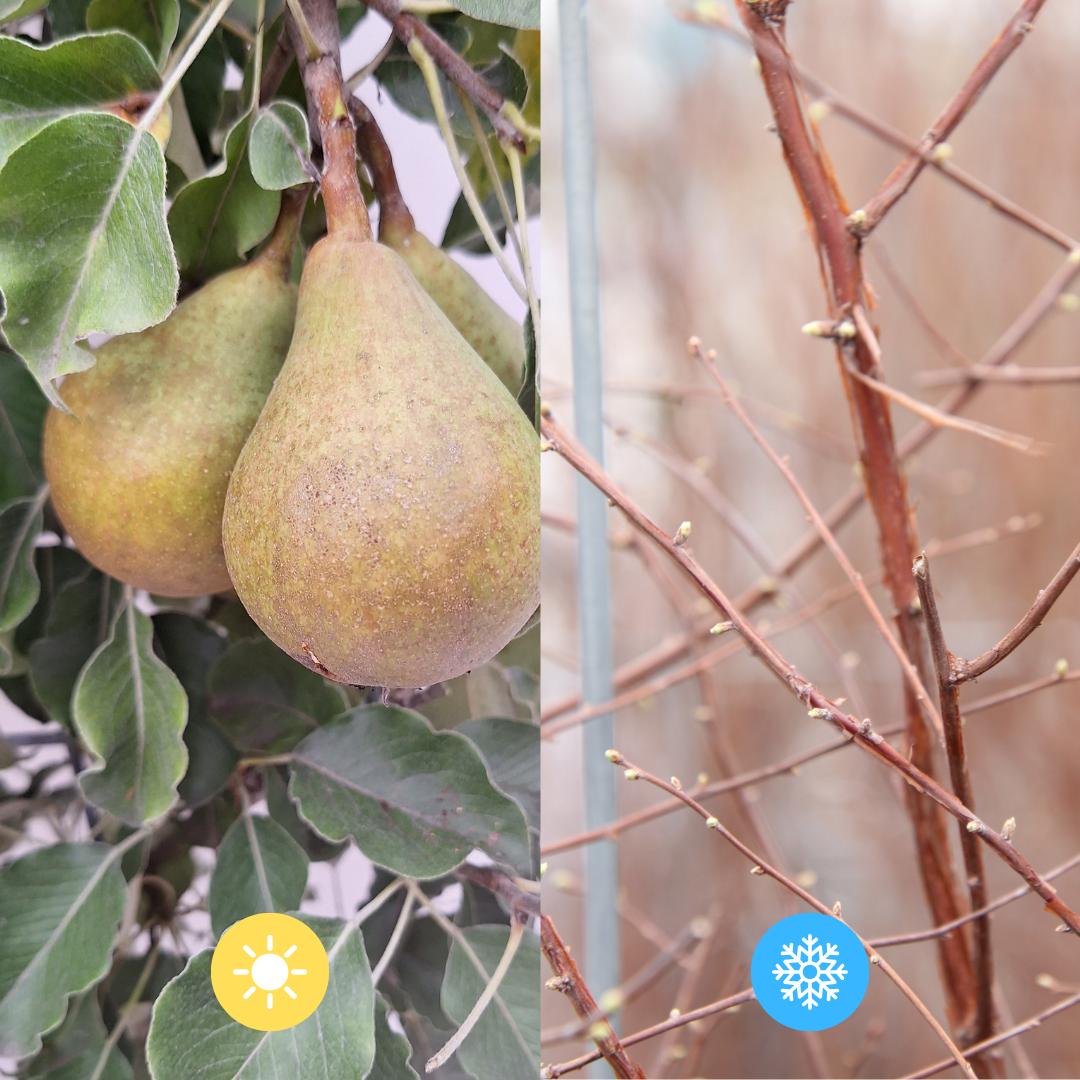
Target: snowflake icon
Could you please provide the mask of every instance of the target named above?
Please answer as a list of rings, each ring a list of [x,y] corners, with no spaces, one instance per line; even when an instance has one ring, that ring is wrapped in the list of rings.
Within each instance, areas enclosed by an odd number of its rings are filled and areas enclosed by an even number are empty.
[[[773,970],[774,979],[782,982],[781,993],[785,1000],[793,1002],[797,1000],[806,1009],[811,1010],[822,1002],[835,1000],[840,992],[838,983],[843,981],[848,974],[844,964],[839,962],[839,946],[828,942],[822,946],[813,934],[806,934],[797,947],[794,943],[786,943],[781,950],[782,962],[776,964]]]
[[[867,991],[870,969],[868,956],[860,940],[841,919],[813,912],[807,912],[780,919],[763,934],[755,947],[751,963],[751,981],[757,1003],[774,1021],[794,1030],[819,1031],[834,1027],[848,1018],[858,1009]]]

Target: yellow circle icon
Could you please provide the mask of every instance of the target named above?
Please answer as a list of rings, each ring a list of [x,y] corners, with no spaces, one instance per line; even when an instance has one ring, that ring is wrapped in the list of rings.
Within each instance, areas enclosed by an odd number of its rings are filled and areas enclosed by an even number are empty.
[[[329,958],[319,938],[306,924],[291,916],[275,913],[264,913],[248,917],[233,924],[222,935],[213,953],[211,964],[211,982],[217,1000],[232,1019],[246,1027],[261,1031],[278,1031],[298,1025],[313,1013],[323,1000],[329,983]]]

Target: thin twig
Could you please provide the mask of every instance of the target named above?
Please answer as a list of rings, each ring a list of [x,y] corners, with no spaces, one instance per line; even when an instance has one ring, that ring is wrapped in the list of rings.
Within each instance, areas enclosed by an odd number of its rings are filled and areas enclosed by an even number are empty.
[[[1046,0],[1025,0],[984,54],[965,82],[920,139],[915,153],[911,154],[894,169],[882,184],[877,194],[869,200],[858,214],[857,232],[861,236],[868,236],[890,210],[909,189],[926,166],[927,161],[937,145],[946,139],[967,114],[1004,63],[1025,39]]]
[[[953,664],[953,680],[958,684],[977,678],[1006,658],[1037,629],[1080,569],[1080,545],[1079,543],[1050,582],[1039,593],[1035,601],[1016,625],[996,644],[974,659],[967,660],[956,657]]]
[[[801,886],[764,860],[737,837],[680,786],[666,781],[629,761],[616,750],[610,750],[607,755],[612,764],[624,769],[627,779],[644,781],[676,798],[705,821],[708,828],[718,835],[750,861],[756,875],[770,877],[817,912],[830,917],[839,917],[836,911],[823,903]],[[975,1080],[975,1074],[938,1020],[896,971],[873,948],[868,941],[852,929],[867,953],[871,964],[880,968],[912,1004],[949,1050],[965,1075]]]
[[[969,366],[919,373],[917,377],[921,384],[928,387],[981,382],[1003,383],[1012,386],[1039,386],[1069,384],[1080,382],[1080,366],[1040,367],[1022,367],[1010,364],[999,368],[988,367],[982,364],[973,364]]]

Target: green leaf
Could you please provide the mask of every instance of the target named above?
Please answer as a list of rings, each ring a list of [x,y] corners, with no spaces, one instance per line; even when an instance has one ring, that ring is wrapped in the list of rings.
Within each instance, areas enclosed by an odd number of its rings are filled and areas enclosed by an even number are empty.
[[[540,733],[537,725],[527,722],[502,718],[486,718],[467,722],[457,729],[477,746],[487,766],[490,778],[498,788],[514,799],[522,809],[531,828],[538,830],[540,826]]]
[[[265,638],[242,640],[232,645],[211,672],[209,706],[212,717],[239,750],[254,752],[280,752],[289,750],[302,738],[327,721],[341,714],[348,704],[343,690],[294,661]]]
[[[277,101],[259,111],[252,128],[249,151],[252,176],[260,187],[270,190],[279,190],[308,182],[311,178],[311,141],[306,115],[297,105],[288,101]]]
[[[43,525],[43,506],[48,489],[43,489],[37,496],[10,501],[0,509],[0,634],[14,630],[33,610],[40,592],[40,583],[34,561],[34,545]]]
[[[540,1001],[538,989],[541,977],[539,944],[535,936],[527,931],[493,1001],[489,1004],[457,1052],[462,1064],[479,1080],[502,1080],[534,1076],[540,1056]],[[503,954],[510,931],[502,925],[470,927],[461,932],[488,975],[482,977],[459,942],[452,942],[442,987],[441,1002],[446,1014],[458,1025],[463,1022],[487,985]],[[496,1004],[500,998],[510,1019]]]
[[[454,8],[467,15],[480,20],[521,29],[537,29],[540,25],[540,0],[450,0]]]
[[[303,850],[282,827],[268,817],[243,814],[230,828],[221,843],[210,884],[209,907],[213,931],[218,938],[232,924],[248,916],[263,912],[285,912],[299,908],[307,884],[308,862]]]
[[[147,1048],[148,1063],[154,1080],[321,1080],[367,1076],[375,1055],[374,998],[368,961],[359,927],[339,920],[299,916],[319,937],[330,956],[330,981],[326,996],[314,1014],[298,1026],[276,1032],[260,1032],[234,1023],[217,1002],[210,983],[210,950],[195,955],[181,975],[167,986],[154,1007]]]
[[[188,768],[179,787],[180,797],[190,806],[201,805],[224,788],[238,760],[238,754],[217,726],[209,720],[207,704],[209,673],[226,649],[226,637],[203,619],[177,612],[165,612],[154,616],[155,638],[163,659],[180,681],[188,698],[188,722],[184,731],[184,741],[188,751]]]
[[[524,329],[526,360],[522,383],[517,395],[518,404],[539,432],[539,415],[536,405],[537,342],[530,309],[526,316]]]
[[[453,732],[435,732],[423,716],[405,709],[367,705],[353,710],[307,737],[294,751],[289,792],[304,818],[324,836],[338,841],[350,835],[370,859],[400,874],[421,878],[439,877],[461,863],[472,848],[480,848],[497,861],[521,868],[531,865],[526,825],[520,808],[490,784],[481,756],[467,739]]]
[[[128,823],[137,825],[160,817],[176,802],[178,785],[187,765],[187,752],[181,736],[187,719],[187,699],[180,681],[152,651],[152,620],[136,610],[131,599],[119,611],[108,639],[94,653],[80,675],[73,694],[72,707],[76,729],[89,750],[102,762],[79,776],[82,788],[90,802]]]
[[[34,693],[53,720],[70,727],[72,694],[80,672],[94,651],[105,639],[123,591],[120,584],[94,571],[86,580],[70,582],[58,591],[45,625],[45,635],[29,647],[29,673]]]
[[[159,67],[163,65],[176,36],[179,23],[179,0],[91,0],[86,12],[86,27],[92,31],[115,29],[125,31],[144,45]]]
[[[54,39],[64,39],[83,34],[86,28],[85,15],[89,0],[50,0],[48,7],[48,20]]]
[[[419,1080],[419,1076],[409,1063],[411,1049],[408,1039],[391,1029],[388,1022],[388,1006],[382,995],[376,993],[375,1004],[375,1059],[366,1080]]]
[[[39,1050],[41,1035],[56,1027],[65,1015],[67,999],[97,983],[108,971],[111,949],[123,910],[125,885],[119,864],[126,846],[95,844],[59,844],[32,852],[0,871],[0,922],[4,935],[4,947],[0,951],[0,1055],[19,1059]]]
[[[46,1039],[40,1054],[31,1062],[25,1075],[26,1080],[84,1080],[91,1075],[101,1080],[130,1080],[133,1075],[130,1064],[115,1045],[106,1052],[107,1031],[95,993],[91,992],[72,999],[65,1021]]]
[[[160,147],[152,136],[109,114],[83,113],[56,120],[13,151],[0,173],[0,284],[7,306],[2,329],[11,347],[20,354],[54,405],[60,403],[53,379],[92,366],[93,356],[75,342],[95,331],[114,334],[141,330],[162,320],[175,305],[178,277],[164,217],[165,169]]]
[[[346,848],[347,844],[329,842],[303,822],[289,797],[283,768],[269,768],[264,771],[264,795],[268,813],[301,847],[310,861],[325,861],[335,858]]]
[[[17,358],[0,347],[0,505],[14,498],[35,494],[43,481],[40,446],[42,429],[47,403],[29,372]]]
[[[185,274],[200,279],[208,278],[241,263],[245,254],[270,233],[277,216],[281,196],[259,186],[252,177],[249,161],[248,140],[252,119],[251,113],[245,113],[226,136],[224,161],[210,173],[190,183],[179,192],[169,212],[168,220],[180,265]]]

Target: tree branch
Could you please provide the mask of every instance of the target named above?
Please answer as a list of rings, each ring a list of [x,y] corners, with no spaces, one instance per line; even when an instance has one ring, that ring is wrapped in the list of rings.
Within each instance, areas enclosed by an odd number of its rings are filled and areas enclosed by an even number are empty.
[[[567,947],[549,916],[541,915],[541,947],[555,976],[546,983],[548,988],[565,994],[579,1018],[584,1019],[603,1015]],[[597,1053],[590,1061],[604,1057],[617,1078],[645,1078],[644,1070],[626,1053],[623,1045],[610,1024],[604,1017],[593,1023],[590,1033],[597,1045]],[[561,1072],[546,1072],[542,1075],[559,1076]]]
[[[1036,630],[1080,569],[1080,543],[1045,588],[1040,591],[1035,601],[1019,622],[995,645],[972,661],[954,657],[952,667],[954,683],[960,684],[977,678],[1006,658]]]
[[[972,108],[988,84],[1032,29],[1033,23],[1046,0],[1025,0],[980,60],[969,77],[920,139],[915,150],[890,173],[877,192],[852,219],[853,230],[863,237],[868,236],[907,191],[924,169],[935,147],[946,139]]]
[[[912,566],[926,623],[938,684],[941,714],[944,724],[946,752],[953,792],[974,813],[975,803],[965,746],[964,730],[959,701],[959,689],[952,677],[952,656],[947,646],[932,584],[929,563],[923,552]],[[976,976],[977,993],[975,1014],[972,1019],[969,1042],[986,1040],[993,1034],[995,1022],[993,994],[993,960],[989,918],[985,914],[973,922],[973,960]],[[973,832],[961,825],[960,839],[972,911],[984,908],[987,902],[986,874],[982,856],[982,848]]]

